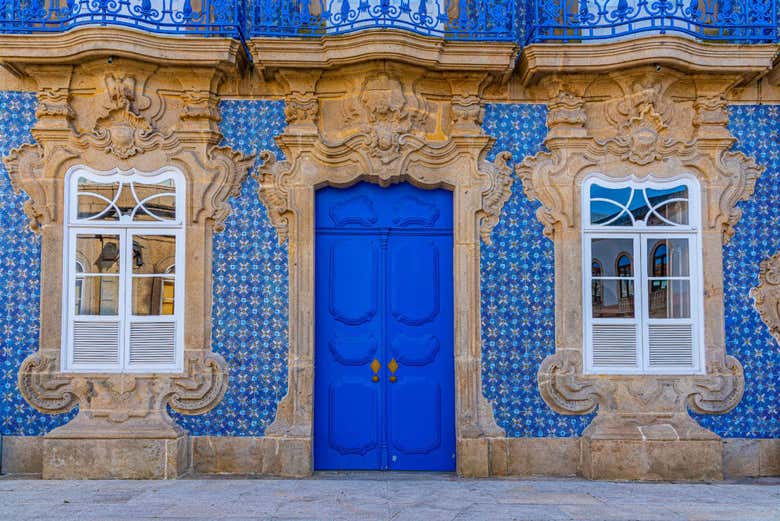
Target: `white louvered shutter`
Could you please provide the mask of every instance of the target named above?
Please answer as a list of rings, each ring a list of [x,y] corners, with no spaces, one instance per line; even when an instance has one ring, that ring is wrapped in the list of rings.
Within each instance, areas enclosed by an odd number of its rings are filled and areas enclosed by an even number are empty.
[[[115,365],[119,363],[119,323],[106,321],[83,321],[75,320],[73,325],[72,364],[79,366],[100,366]]]
[[[654,368],[670,368],[693,367],[695,361],[694,357],[693,326],[689,324],[650,324],[648,328],[649,367]]]
[[[134,322],[130,324],[129,341],[129,365],[134,366],[163,366],[176,364],[176,322]]]
[[[592,324],[592,364],[594,368],[632,368],[637,366],[637,324]]]

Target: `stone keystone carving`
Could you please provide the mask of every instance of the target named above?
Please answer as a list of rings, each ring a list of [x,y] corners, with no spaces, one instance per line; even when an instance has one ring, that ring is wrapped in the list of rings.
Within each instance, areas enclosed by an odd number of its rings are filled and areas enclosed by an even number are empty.
[[[760,266],[759,281],[759,285],[751,290],[751,295],[754,300],[756,308],[765,324],[766,324],[775,340],[780,344],[780,251],[776,254],[761,262]]]
[[[370,77],[365,81],[359,98],[367,113],[367,123],[365,131],[369,137],[368,149],[371,156],[378,158],[383,165],[399,159],[402,136],[418,123],[420,117],[416,107],[407,107],[407,100],[400,81],[385,74],[380,74],[375,77]]]
[[[98,117],[92,131],[81,136],[81,146],[90,146],[102,149],[108,154],[112,154],[121,159],[126,159],[156,147],[169,138],[171,134],[165,135],[155,128],[149,119],[141,115],[141,111],[149,105],[148,99],[136,93],[137,88],[135,78],[130,75],[116,77],[112,74],[107,74],[104,79],[107,99],[102,115]]]

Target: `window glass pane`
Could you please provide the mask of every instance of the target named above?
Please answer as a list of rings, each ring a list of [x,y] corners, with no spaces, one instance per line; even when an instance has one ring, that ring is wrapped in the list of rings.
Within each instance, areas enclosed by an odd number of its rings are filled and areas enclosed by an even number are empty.
[[[108,234],[78,234],[76,241],[76,258],[72,261],[76,263],[76,271],[80,270],[84,273],[119,273],[120,249],[119,236]]]
[[[590,190],[590,200],[591,224],[604,224],[624,226],[631,226],[633,223],[630,216],[625,210],[631,200],[633,190],[630,188],[609,188],[601,186],[597,184],[592,184]]]
[[[120,202],[117,196],[121,189],[121,185],[118,181],[105,183],[98,182],[81,177],[78,181],[77,206],[78,204],[76,219],[90,219],[98,221],[115,221],[119,219],[119,206]]]
[[[591,217],[590,224],[608,226],[634,226],[636,222],[643,221],[649,226],[660,226],[685,225],[689,224],[689,195],[687,186],[681,185],[663,189],[645,188],[610,188],[593,183],[590,190],[590,207]]]
[[[686,277],[690,275],[689,252],[689,242],[687,238],[682,238],[678,239],[647,239],[648,265],[648,275],[651,277]]]
[[[119,276],[108,275],[108,276],[77,277],[75,282],[74,301],[74,312],[78,315],[117,315],[119,307]]]
[[[133,254],[132,265],[134,274],[167,274],[175,273],[175,262],[176,240],[175,236],[169,235],[135,235],[133,238]]]
[[[634,318],[634,284],[633,280],[627,279],[622,280],[608,279],[593,279],[591,285],[593,318]]]
[[[646,194],[648,201],[653,209],[647,219],[647,224],[651,226],[666,226],[674,224],[683,225],[689,224],[688,209],[688,188],[684,185],[680,185],[672,188],[660,190],[648,188]]]
[[[133,221],[171,221],[176,219],[176,209],[175,186],[173,179],[168,179],[154,183],[144,183],[135,181],[130,185],[134,195],[135,203],[133,211]]]
[[[158,277],[140,277],[134,276],[132,288],[132,313],[135,315],[169,315],[174,313],[174,281],[172,278]]]
[[[648,282],[648,294],[649,318],[690,318],[690,282],[686,280],[653,280]]]
[[[620,276],[629,277],[633,276],[634,271],[633,264],[633,239],[619,238],[598,238],[591,240],[591,255],[601,263],[602,271],[601,275],[608,277]]]
[[[170,315],[174,314],[175,308],[174,309],[175,297],[175,282],[171,279],[163,280],[161,304],[161,315]]]

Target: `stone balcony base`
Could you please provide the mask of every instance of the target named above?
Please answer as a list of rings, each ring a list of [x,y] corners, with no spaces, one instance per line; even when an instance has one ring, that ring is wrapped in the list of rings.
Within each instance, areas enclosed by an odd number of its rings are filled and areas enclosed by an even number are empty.
[[[708,480],[780,476],[780,439],[741,439],[676,441],[597,440],[584,438],[489,438],[461,441],[457,450],[468,451],[470,458],[463,458],[460,473],[463,477],[542,476],[554,477],[580,475],[592,479],[649,480]],[[192,436],[181,435],[171,438],[112,439],[59,438],[15,436],[3,436],[0,472],[7,475],[42,476],[46,478],[87,478],[172,479],[191,471],[197,475],[261,475],[291,477],[310,476],[311,439],[305,438]]]

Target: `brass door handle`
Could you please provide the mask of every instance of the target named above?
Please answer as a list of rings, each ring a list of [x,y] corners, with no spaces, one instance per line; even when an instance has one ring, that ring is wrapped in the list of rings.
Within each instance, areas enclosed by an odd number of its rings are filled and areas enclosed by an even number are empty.
[[[395,383],[397,381],[397,377],[395,376],[395,372],[398,370],[399,366],[395,359],[393,358],[388,364],[388,368],[390,372],[390,376],[389,379],[391,383]]]
[[[372,377],[372,381],[375,383],[379,382],[379,378],[378,374],[381,368],[381,363],[375,358],[371,364],[370,367],[374,373]]]

